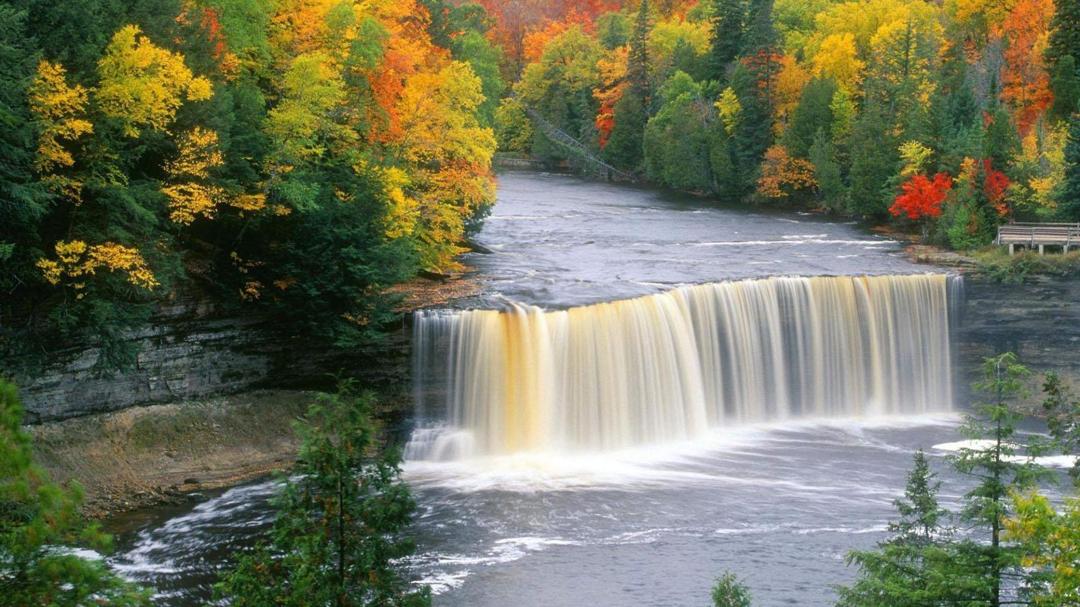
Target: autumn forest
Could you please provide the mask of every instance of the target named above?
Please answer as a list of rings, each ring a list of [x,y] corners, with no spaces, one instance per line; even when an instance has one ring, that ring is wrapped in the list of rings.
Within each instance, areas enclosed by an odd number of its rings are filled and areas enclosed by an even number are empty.
[[[1080,124],[1072,118],[1080,98],[1080,7],[1051,0],[870,0],[859,2],[785,0],[617,1],[484,0],[477,4],[430,0],[163,0],[18,1],[0,6],[0,115],[6,125],[0,143],[0,288],[4,289],[2,347],[9,354],[32,354],[53,341],[98,336],[109,364],[121,366],[131,357],[118,334],[145,319],[152,305],[195,283],[220,295],[229,305],[267,307],[303,332],[337,345],[356,343],[381,322],[392,299],[384,291],[421,270],[448,273],[494,199],[493,154],[522,155],[557,164],[579,162],[536,129],[529,112],[573,137],[613,166],[662,186],[754,204],[801,206],[896,223],[939,244],[967,249],[989,242],[997,224],[1012,219],[1060,220],[1080,218],[1080,143]]]

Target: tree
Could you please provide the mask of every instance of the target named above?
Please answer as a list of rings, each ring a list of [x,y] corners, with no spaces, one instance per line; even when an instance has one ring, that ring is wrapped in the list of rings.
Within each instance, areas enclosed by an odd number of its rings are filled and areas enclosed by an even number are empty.
[[[1066,454],[1077,453],[1080,448],[1080,399],[1073,394],[1056,373],[1045,373],[1042,390],[1044,395],[1043,408],[1049,433],[1060,451]],[[1080,485],[1080,460],[1077,460],[1068,472],[1076,484]]]
[[[642,107],[647,108],[650,96],[649,83],[649,66],[648,43],[649,33],[651,29],[648,0],[641,0],[638,9],[634,27],[629,43],[630,47],[628,58],[627,77],[630,93],[637,96]]]
[[[1056,65],[1067,56],[1071,56],[1075,60],[1080,62],[1080,7],[1075,2],[1063,1],[1056,1],[1054,5],[1054,12],[1050,27],[1050,34],[1046,56],[1050,63]]]
[[[1002,68],[1002,99],[1012,107],[1015,121],[1021,136],[1026,135],[1037,121],[1053,102],[1053,94],[1050,87],[1050,77],[1045,64],[1046,35],[1049,28],[1055,2],[1051,0],[1018,0],[1002,25],[1006,44],[1004,54],[1005,64]]]
[[[662,102],[659,112],[647,123],[644,139],[644,161],[647,175],[658,182],[672,187],[695,191],[709,191],[713,185],[710,167],[706,121],[711,109],[704,98],[702,86],[685,73],[677,72],[660,88],[659,95]]]
[[[1080,111],[1071,118],[1069,125],[1068,137],[1065,149],[1065,175],[1061,195],[1063,215],[1074,220],[1080,220]]]
[[[714,0],[712,15],[712,23],[713,31],[711,53],[711,72],[712,78],[718,81],[726,80],[728,68],[741,53],[743,49],[743,40],[746,16],[746,9],[744,0]]]
[[[830,105],[837,90],[835,83],[830,79],[814,78],[803,89],[798,105],[792,115],[782,140],[793,156],[800,158],[806,158],[819,130],[828,130],[832,125],[834,118]]]
[[[770,199],[787,198],[813,189],[817,185],[814,176],[814,166],[807,160],[790,156],[787,150],[781,145],[774,145],[767,150],[761,167],[761,174],[757,183],[757,194],[765,198]]]
[[[845,188],[842,178],[840,165],[836,158],[836,149],[824,129],[819,129],[809,150],[808,157],[814,168],[814,178],[818,185],[818,190],[828,209],[841,212],[844,208]]]
[[[1076,565],[1080,560],[1080,497],[1068,497],[1059,512],[1047,497],[1031,491],[1027,494],[1015,494],[1012,499],[1014,514],[1005,521],[1005,539],[1018,543],[1022,555],[1022,565],[1031,571],[1023,589],[1030,604],[1041,607],[1056,607],[1080,604],[1080,569]]]
[[[1058,119],[1067,121],[1074,112],[1080,112],[1080,66],[1072,55],[1067,55],[1056,62],[1052,69],[1050,82],[1053,98],[1052,113]]]
[[[952,179],[947,173],[937,173],[932,180],[922,173],[914,175],[902,185],[902,193],[897,195],[889,211],[893,216],[903,216],[914,221],[926,218],[935,218],[941,216],[941,206],[952,187]]]
[[[136,137],[142,128],[165,130],[172,122],[184,98],[194,101],[208,100],[213,94],[212,85],[207,79],[195,76],[185,64],[182,56],[154,45],[137,26],[129,24],[115,33],[97,67],[101,81],[95,93],[95,98],[105,116],[117,120],[126,136]]]
[[[847,557],[848,564],[859,567],[860,576],[852,586],[838,588],[838,607],[874,607],[885,605],[892,607],[920,607],[928,605],[966,605],[970,603],[968,578],[975,564],[955,549],[956,545],[951,543],[952,530],[944,525],[948,513],[940,505],[937,498],[941,484],[931,470],[928,459],[921,449],[914,454],[913,468],[908,474],[904,498],[893,501],[901,519],[889,525],[892,537],[878,544],[875,550],[850,552]]]
[[[750,593],[746,586],[733,573],[725,573],[715,581],[714,585],[711,591],[711,596],[714,607],[750,607],[752,602],[752,598]]]
[[[506,85],[500,73],[500,64],[502,60],[501,50],[492,44],[481,33],[470,30],[453,39],[451,46],[455,58],[468,63],[481,82],[481,88],[484,99],[477,110],[483,126],[493,127],[495,114]]]
[[[358,392],[353,384],[345,381],[334,396],[324,396],[314,403],[296,429],[303,441],[293,481],[289,479],[275,501],[277,513],[269,540],[242,558],[217,587],[218,594],[237,607],[262,607],[266,605],[335,607],[388,606],[417,607],[430,604],[428,591],[412,591],[393,563],[413,552],[413,544],[402,536],[416,508],[407,488],[399,479],[400,458],[395,450],[381,446],[372,419],[372,397]]]
[[[107,605],[111,607],[150,606],[150,593],[127,582],[110,570],[103,560],[87,558],[69,548],[77,546],[102,551],[109,549],[110,538],[94,524],[86,524],[78,512],[83,498],[79,485],[64,488],[51,482],[47,474],[32,461],[30,437],[21,427],[23,410],[14,385],[0,379],[0,563],[0,591],[6,603],[12,605],[47,605],[59,607],[79,607],[85,605]]]
[[[850,138],[850,154],[851,160],[850,177],[851,193],[851,211],[864,216],[877,217],[885,216],[889,204],[894,203],[895,191],[889,184],[897,165],[897,147],[892,130],[886,128],[886,120],[881,107],[875,104],[865,108],[853,122]]]
[[[984,380],[975,386],[979,391],[991,397],[991,402],[976,407],[977,414],[968,417],[963,433],[975,442],[974,446],[962,448],[951,460],[957,471],[974,479],[977,485],[964,495],[960,517],[963,522],[988,535],[985,543],[965,542],[961,551],[964,556],[978,562],[980,567],[972,573],[971,582],[976,595],[993,607],[1001,605],[1003,584],[1006,573],[1020,566],[1022,555],[1017,546],[1004,543],[1002,535],[1006,521],[1010,514],[1010,497],[1013,493],[1030,488],[1043,472],[1028,458],[1018,457],[1017,423],[1023,417],[1010,406],[1010,401],[1020,395],[1029,372],[1011,352],[988,358],[984,364]]]

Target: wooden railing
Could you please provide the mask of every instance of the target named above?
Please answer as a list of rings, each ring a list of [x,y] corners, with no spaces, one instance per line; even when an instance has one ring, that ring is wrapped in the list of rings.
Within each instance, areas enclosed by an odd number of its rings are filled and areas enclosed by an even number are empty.
[[[1017,246],[1021,246],[1031,250],[1038,249],[1040,254],[1044,253],[1047,246],[1060,247],[1063,252],[1067,252],[1072,247],[1080,247],[1080,223],[1012,223],[999,226],[996,244],[1008,246],[1011,255]]]

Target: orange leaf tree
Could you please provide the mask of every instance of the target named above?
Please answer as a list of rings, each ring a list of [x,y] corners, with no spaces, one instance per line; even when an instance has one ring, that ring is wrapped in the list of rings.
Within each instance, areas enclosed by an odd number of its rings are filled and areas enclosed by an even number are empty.
[[[936,218],[940,216],[942,211],[941,206],[947,197],[952,188],[953,180],[947,173],[938,173],[931,179],[923,174],[917,174],[902,185],[902,193],[897,196],[889,210],[893,216],[905,216],[909,219],[916,221],[926,218]]]

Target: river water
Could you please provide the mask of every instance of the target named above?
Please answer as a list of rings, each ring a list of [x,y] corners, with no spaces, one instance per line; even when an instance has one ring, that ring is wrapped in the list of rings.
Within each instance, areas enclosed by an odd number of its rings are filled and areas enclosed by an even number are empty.
[[[404,471],[420,506],[415,532],[419,553],[405,564],[416,582],[433,588],[436,606],[683,606],[707,604],[712,579],[731,570],[748,582],[758,605],[830,605],[834,586],[849,581],[855,573],[843,564],[847,550],[869,547],[884,537],[915,448],[930,449],[936,467],[947,475],[942,445],[958,440],[958,419],[946,397],[940,402],[921,402],[918,415],[814,417],[723,424],[681,440],[580,451],[485,453],[443,461],[407,461]],[[653,190],[585,181],[562,175],[509,173],[501,175],[499,201],[477,240],[494,252],[467,256],[485,284],[483,295],[467,303],[479,308],[503,308],[514,302],[559,309],[661,293],[680,286],[759,277],[924,273],[928,268],[907,262],[898,244],[849,224],[807,214],[744,210]],[[269,524],[273,480],[204,495],[198,505],[143,512],[129,519],[112,562],[128,576],[157,586],[160,605],[200,605],[231,551],[249,546]]]

